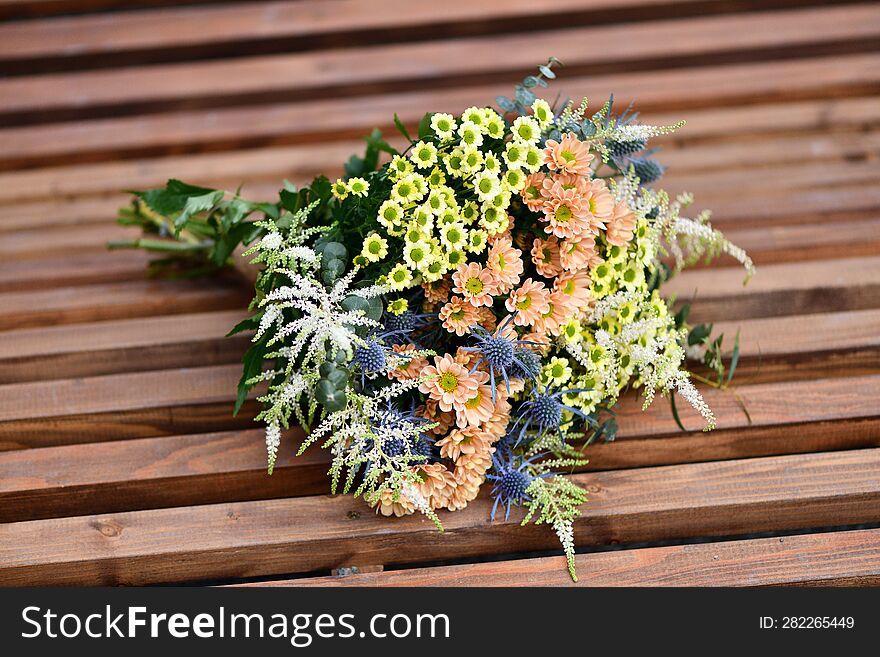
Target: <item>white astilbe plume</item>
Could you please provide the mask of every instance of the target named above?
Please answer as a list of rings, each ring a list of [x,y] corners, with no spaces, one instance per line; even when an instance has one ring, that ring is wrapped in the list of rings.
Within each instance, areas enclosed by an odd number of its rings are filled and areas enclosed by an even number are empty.
[[[265,437],[268,456],[268,471],[270,475],[273,472],[281,437],[281,430],[279,425],[274,422],[269,422],[266,426]]]
[[[678,123],[667,126],[661,126],[638,124],[629,124],[617,126],[611,136],[615,141],[645,141],[653,137],[669,134],[680,129],[685,125],[685,121],[679,121]]]

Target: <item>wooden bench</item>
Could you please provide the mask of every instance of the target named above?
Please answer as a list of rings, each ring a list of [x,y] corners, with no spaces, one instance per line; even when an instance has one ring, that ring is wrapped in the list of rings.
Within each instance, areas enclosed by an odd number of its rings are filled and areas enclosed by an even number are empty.
[[[233,419],[231,404],[247,337],[222,337],[242,317],[249,290],[234,278],[206,281],[145,280],[146,255],[105,250],[105,242],[131,233],[112,222],[127,189],[158,185],[170,176],[233,188],[243,181],[245,196],[271,199],[284,178],[302,182],[320,171],[333,175],[372,126],[391,132],[394,112],[411,125],[427,110],[456,111],[506,92],[530,67],[552,54],[567,63],[557,87],[571,95],[635,99],[647,122],[689,121],[682,132],[662,140],[667,189],[693,192],[719,227],[750,251],[760,271],[746,289],[730,259],[688,270],[666,289],[693,302],[692,317],[732,336],[740,330],[742,353],[733,391],[706,390],[720,428],[704,435],[698,417],[683,410],[687,432],[679,431],[663,399],[643,414],[637,397],[621,400],[618,440],[587,447],[590,465],[570,475],[588,488],[591,499],[575,529],[580,585],[677,585],[880,584],[880,9],[875,3],[778,0],[647,0],[445,1],[441,10],[427,2],[330,0],[257,2],[70,0],[0,0],[0,456],[0,585],[198,583],[323,585],[571,585],[551,531],[488,518],[488,497],[444,518],[443,536],[422,518],[379,519],[361,501],[327,496],[326,455],[316,451],[294,459],[295,431],[283,444],[274,476],[265,475],[265,452],[252,401]]]

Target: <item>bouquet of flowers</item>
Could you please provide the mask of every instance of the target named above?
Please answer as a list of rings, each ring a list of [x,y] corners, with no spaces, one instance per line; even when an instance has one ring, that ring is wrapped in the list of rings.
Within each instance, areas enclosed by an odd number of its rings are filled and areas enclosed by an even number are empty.
[[[524,505],[525,520],[551,525],[564,549],[574,579],[573,522],[587,496],[563,473],[585,463],[581,447],[596,439],[614,439],[613,405],[625,389],[640,388],[647,408],[657,394],[679,394],[704,417],[706,431],[714,428],[715,418],[683,367],[686,356],[695,351],[723,377],[719,342],[685,324],[685,313],[673,314],[657,288],[685,265],[724,252],[735,257],[752,273],[751,260],[709,225],[707,212],[685,218],[688,196],[675,199],[650,187],[664,171],[647,150],[648,139],[682,127],[642,125],[630,110],[615,115],[612,98],[591,114],[586,101],[551,104],[535,95],[555,77],[553,58],[516,88],[515,98],[497,97],[498,109],[471,106],[459,115],[427,113],[414,138],[395,116],[408,148],[398,153],[376,131],[368,137],[365,157],[352,157],[335,183],[321,176],[302,189],[285,182],[278,203],[253,203],[226,192],[170,181],[165,188],[139,192],[120,220],[144,228],[145,237],[122,245],[166,252],[159,265],[186,263],[189,273],[224,266],[241,253],[259,267],[251,316],[232,331],[253,330],[253,344],[246,355],[236,411],[254,386],[262,385],[260,421],[265,423],[270,474],[284,430],[295,422],[308,430],[299,453],[316,444],[331,451],[331,491],[355,494],[386,517],[422,512],[443,529],[438,511],[464,509],[485,487],[493,499],[492,516]]]

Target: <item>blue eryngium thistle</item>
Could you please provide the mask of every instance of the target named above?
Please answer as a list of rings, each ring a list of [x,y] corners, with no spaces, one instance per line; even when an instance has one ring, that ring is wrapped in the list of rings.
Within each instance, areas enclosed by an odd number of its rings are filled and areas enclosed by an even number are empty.
[[[495,483],[491,492],[494,500],[490,518],[494,521],[499,504],[505,508],[505,521],[509,518],[511,506],[518,506],[531,499],[525,491],[536,478],[550,476],[551,472],[541,475],[535,475],[530,467],[532,463],[545,454],[537,454],[528,459],[506,450],[502,452],[497,452],[492,455],[493,468],[491,473],[487,475],[487,479]]]
[[[399,358],[411,358],[407,353],[395,352],[385,343],[385,339],[398,332],[385,332],[387,333],[376,334],[367,337],[364,344],[354,347],[353,361],[361,368],[361,384],[364,388],[367,375],[380,373],[386,370],[388,363],[388,356],[392,354]]]
[[[569,412],[584,419],[588,423],[595,422],[592,418],[581,410],[564,404],[560,399],[561,395],[583,392],[587,391],[583,389],[570,389],[551,392],[550,388],[546,388],[542,391],[536,387],[532,392],[532,396],[519,407],[519,415],[510,431],[511,435],[518,426],[519,432],[516,445],[522,441],[524,433],[530,429],[536,430],[540,436],[549,430],[554,429],[563,437],[560,427],[563,417],[563,411]]]
[[[506,318],[492,334],[479,324],[472,327],[469,335],[477,341],[478,346],[462,348],[466,351],[475,351],[479,353],[480,357],[473,367],[472,372],[485,362],[488,367],[492,392],[493,404],[496,400],[496,374],[503,378],[508,394],[510,390],[510,378],[520,376],[524,378],[535,378],[541,366],[534,367],[534,362],[538,359],[527,346],[535,343],[504,335],[506,327],[512,319],[512,315]]]
[[[436,317],[436,314],[426,313],[414,313],[410,311],[406,311],[398,315],[391,313],[386,313],[382,320],[385,330],[391,333],[397,333],[401,334],[403,338],[411,342],[410,334],[423,328],[428,324],[430,319]]]

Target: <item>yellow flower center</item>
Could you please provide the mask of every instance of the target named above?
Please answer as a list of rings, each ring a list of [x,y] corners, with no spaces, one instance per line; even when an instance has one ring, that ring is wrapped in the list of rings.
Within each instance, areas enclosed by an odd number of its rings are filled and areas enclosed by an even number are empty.
[[[451,312],[449,316],[452,320],[457,321],[464,319],[465,315],[465,309],[460,309]]]
[[[572,219],[573,214],[569,206],[565,205],[560,205],[557,209],[555,213],[555,220],[560,223],[567,223]]]
[[[481,394],[478,392],[476,396],[466,401],[465,406],[467,409],[471,410],[479,407],[481,400]]]
[[[519,310],[527,310],[532,304],[532,300],[530,294],[528,294],[518,301],[516,305]]]
[[[551,252],[549,248],[545,248],[543,249],[542,250],[542,256],[543,262],[547,263],[551,262],[552,256]]]
[[[564,150],[560,152],[560,156],[565,162],[570,164],[572,163],[576,163],[576,158],[575,154],[568,150]]]
[[[563,292],[568,295],[572,295],[575,290],[575,285],[573,280],[568,280],[563,288]]]
[[[466,281],[465,288],[468,293],[473,294],[478,294],[482,292],[484,287],[484,283],[480,279],[476,277],[471,277]]]
[[[458,377],[450,372],[446,372],[441,375],[439,382],[440,387],[446,392],[449,393],[455,391],[459,383]]]

